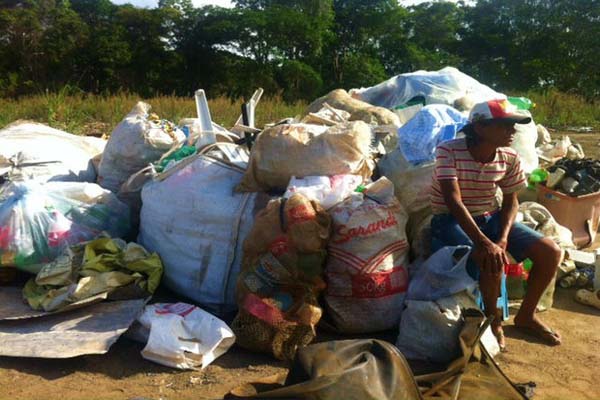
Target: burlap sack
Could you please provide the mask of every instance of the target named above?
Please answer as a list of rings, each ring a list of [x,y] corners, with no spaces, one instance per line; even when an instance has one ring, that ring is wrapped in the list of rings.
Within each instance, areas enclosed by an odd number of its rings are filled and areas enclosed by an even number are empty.
[[[335,108],[350,112],[350,120],[354,121],[358,120],[377,125],[390,125],[401,126],[399,117],[393,112],[385,108],[376,106],[357,99],[352,97],[344,89],[336,89],[324,96],[317,99],[308,106],[307,113],[315,113],[321,109],[324,103],[326,103]]]
[[[409,248],[405,231],[407,216],[402,206],[394,196],[394,186],[385,176],[367,187],[365,192],[355,194],[330,211],[333,221],[333,234],[328,246],[328,259],[326,267],[326,275],[327,287],[325,297],[327,308],[333,323],[341,332],[352,333],[375,332],[395,327],[399,322],[408,282],[407,266]]]
[[[322,126],[302,124],[284,124],[269,128],[260,133],[252,149],[249,166],[242,181],[235,190],[248,192],[278,190],[284,192],[292,176],[302,177],[309,176],[330,176],[342,174],[351,174],[360,175],[366,178],[370,177],[374,166],[370,157],[371,129],[363,121],[341,123],[328,129]]]
[[[280,359],[292,359],[298,347],[310,343],[315,337],[315,326],[323,315],[317,299],[325,286],[322,276],[326,253],[325,249],[330,230],[330,217],[317,202],[310,201],[300,194],[295,194],[288,199],[273,200],[256,217],[254,226],[244,243],[244,254],[241,273],[238,279],[237,296],[239,311],[232,324],[239,345],[252,350],[270,353]]]

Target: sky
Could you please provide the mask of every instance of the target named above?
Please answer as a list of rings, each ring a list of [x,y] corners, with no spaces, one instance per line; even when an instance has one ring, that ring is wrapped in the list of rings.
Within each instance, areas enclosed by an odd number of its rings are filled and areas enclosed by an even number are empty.
[[[153,8],[157,6],[159,0],[110,0],[116,4],[121,4],[130,3],[136,6],[141,7],[148,7]],[[200,7],[206,5],[215,5],[223,7],[233,7],[231,0],[192,0],[195,7]],[[427,0],[403,0],[402,3],[403,5],[407,5],[418,4]]]

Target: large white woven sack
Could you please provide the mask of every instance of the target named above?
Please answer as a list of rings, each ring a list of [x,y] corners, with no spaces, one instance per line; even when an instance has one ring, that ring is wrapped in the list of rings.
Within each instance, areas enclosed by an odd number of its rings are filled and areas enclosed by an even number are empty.
[[[255,213],[261,208],[256,199],[263,196],[255,193],[234,193],[234,188],[240,181],[243,175],[242,169],[207,156],[196,156],[194,161],[178,169],[163,181],[152,181],[146,184],[142,191],[142,206],[138,242],[151,251],[156,251],[161,257],[165,268],[163,282],[176,293],[202,305],[206,309],[217,314],[222,314],[236,310],[235,288],[242,257],[242,242],[252,227]]]
[[[34,180],[41,182],[53,181],[96,182],[96,173],[91,160],[102,152],[106,142],[100,139],[73,135],[42,124],[29,122],[16,122],[0,130],[0,175],[5,175],[12,181]]]
[[[177,129],[171,131],[164,128],[164,124],[159,121],[153,121],[149,118],[150,105],[139,101],[131,111],[117,126],[112,132],[100,163],[98,175],[98,184],[105,188],[117,193],[124,182],[133,174],[157,160],[177,143],[182,143],[185,139],[183,132]]]

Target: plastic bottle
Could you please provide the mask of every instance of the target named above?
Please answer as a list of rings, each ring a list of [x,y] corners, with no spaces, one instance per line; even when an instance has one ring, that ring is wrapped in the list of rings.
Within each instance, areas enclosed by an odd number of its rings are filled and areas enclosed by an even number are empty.
[[[579,182],[573,178],[571,177],[567,177],[562,180],[561,185],[561,186],[565,193],[570,194],[574,193],[577,188],[579,184]]]
[[[528,98],[524,97],[508,97],[508,101],[519,109],[522,110],[528,110],[533,107],[535,107],[534,103]]]
[[[534,186],[538,183],[545,182],[548,178],[548,173],[546,170],[539,168],[533,170],[529,176],[528,181],[528,186],[531,188],[536,187]]]
[[[522,299],[525,295],[526,283],[528,274],[523,267],[523,263],[516,264],[509,264],[505,265],[506,281],[506,287],[509,299]]]
[[[587,287],[592,285],[594,277],[594,269],[590,267],[585,267],[587,268],[581,268],[579,271],[580,273],[576,283],[578,287]]]
[[[565,169],[559,167],[554,171],[548,175],[547,183],[547,187],[554,189],[558,184],[562,180],[566,173]]]
[[[571,272],[571,273],[564,277],[559,281],[559,285],[563,288],[569,288],[575,286],[580,276],[580,274],[578,270],[576,270]]]

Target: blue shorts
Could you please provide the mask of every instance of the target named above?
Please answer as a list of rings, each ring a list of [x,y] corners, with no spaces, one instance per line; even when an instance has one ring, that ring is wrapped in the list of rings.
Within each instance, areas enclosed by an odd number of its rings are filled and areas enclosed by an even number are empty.
[[[433,216],[431,223],[431,250],[434,252],[445,246],[467,245],[473,247],[473,242],[463,230],[456,219],[450,214],[438,214]],[[544,237],[544,236],[521,223],[515,222],[509,232],[507,249],[511,256],[518,262],[520,262],[527,258],[525,254],[528,249],[535,243]],[[500,228],[500,212],[473,217],[475,222],[484,235],[494,242],[498,239],[498,235]],[[478,280],[479,276],[479,269],[470,257],[467,266],[467,271],[472,278]]]

